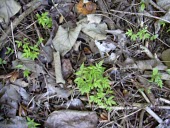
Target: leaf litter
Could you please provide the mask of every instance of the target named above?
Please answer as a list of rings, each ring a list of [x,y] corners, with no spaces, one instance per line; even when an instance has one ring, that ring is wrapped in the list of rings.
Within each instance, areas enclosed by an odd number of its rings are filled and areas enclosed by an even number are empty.
[[[68,0],[64,1],[58,0],[49,1],[41,0],[29,1],[21,0],[0,0],[0,23],[1,27],[0,36],[0,49],[0,104],[0,127],[28,127],[28,117],[41,125],[41,127],[58,128],[77,128],[81,127],[86,128],[100,128],[123,127],[127,126],[132,127],[158,127],[162,128],[170,126],[170,121],[169,117],[170,109],[170,97],[169,48],[170,44],[169,27],[169,1],[163,0],[151,1],[153,0],[139,1],[114,1],[108,0],[104,1],[100,0],[76,0],[78,1]],[[88,66],[97,64],[102,61],[105,70],[103,75],[109,79],[109,83],[116,105],[109,108],[109,110],[97,105],[89,100],[90,96],[94,95],[97,90],[91,92],[86,94],[81,94],[80,91],[74,81],[76,77],[75,73],[80,70],[81,65]],[[15,43],[16,39],[24,42],[25,38],[29,39],[31,48],[36,48],[33,46],[38,46],[39,52],[35,60],[23,57],[22,52],[27,49],[25,46],[20,47]],[[37,21],[36,14],[42,14],[48,12],[48,19],[51,18],[52,22],[52,28],[43,28]],[[149,32],[150,35],[158,34],[156,39],[145,38]],[[135,40],[131,40],[126,34],[130,30],[135,33],[131,33]],[[147,33],[139,30],[145,30],[141,28],[147,28]],[[99,99],[104,94],[97,94]],[[46,20],[42,22],[50,22]],[[40,42],[37,41],[42,38]]]

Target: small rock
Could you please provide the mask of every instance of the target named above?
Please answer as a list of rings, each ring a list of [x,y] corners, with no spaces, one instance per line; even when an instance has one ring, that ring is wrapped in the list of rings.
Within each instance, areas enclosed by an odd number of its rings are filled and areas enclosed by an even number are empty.
[[[45,127],[52,128],[95,128],[97,127],[98,119],[97,114],[95,112],[83,111],[67,110],[63,110],[59,111],[55,111],[49,115],[49,116],[45,124]]]

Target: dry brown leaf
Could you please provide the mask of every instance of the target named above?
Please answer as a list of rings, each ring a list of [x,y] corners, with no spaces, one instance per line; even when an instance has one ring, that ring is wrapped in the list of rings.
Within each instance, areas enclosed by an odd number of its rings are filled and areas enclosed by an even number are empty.
[[[85,3],[84,4],[83,0],[80,0],[78,4],[76,4],[76,8],[77,12],[84,15],[91,14],[96,12],[96,8],[97,8],[96,4],[91,1],[89,1]]]

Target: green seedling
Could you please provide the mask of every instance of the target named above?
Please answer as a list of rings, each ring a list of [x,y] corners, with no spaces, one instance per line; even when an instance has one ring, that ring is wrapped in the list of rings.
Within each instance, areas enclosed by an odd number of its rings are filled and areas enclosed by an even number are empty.
[[[157,68],[154,68],[152,72],[152,76],[150,82],[154,82],[155,83],[161,88],[163,87],[163,83],[161,78],[161,74],[159,72]]]
[[[75,73],[77,77],[75,77],[77,78],[73,81],[77,84],[80,91],[82,95],[85,94],[89,94],[90,96],[90,102],[93,103],[97,104],[99,106],[108,109],[112,106],[117,104],[116,103],[113,99],[114,99],[113,91],[111,89],[109,82],[110,82],[108,78],[103,76],[105,68],[103,67],[102,66],[102,62],[100,62],[94,66],[94,65],[86,67],[85,68],[84,64],[81,65],[80,70]]]
[[[166,71],[170,76],[170,69],[167,69]]]
[[[31,73],[30,70],[26,69],[23,71],[24,78],[25,76],[27,79],[30,74]],[[22,64],[18,64],[15,68],[19,69],[23,69],[24,66]]]
[[[28,78],[28,76],[29,76],[31,72],[27,69],[23,71],[23,73],[24,77]]]
[[[147,27],[143,27],[145,28],[139,29],[140,30],[136,33],[135,33],[131,30],[133,29],[128,29],[128,31],[126,33],[127,36],[131,38],[130,39],[133,41],[136,41],[138,38],[139,41],[143,41],[147,39],[150,40],[154,40],[159,36],[155,35],[152,35],[148,32]]]
[[[36,128],[41,124],[34,122],[34,119],[31,120],[28,116],[27,118],[27,124],[28,128]]]
[[[49,12],[45,12],[43,13],[40,15],[41,14],[36,14],[37,20],[38,18],[38,23],[44,27],[42,28],[51,28],[52,26],[52,18],[49,18],[48,13]]]
[[[141,0],[140,6],[140,10],[143,12],[144,11],[146,7],[145,2],[145,0]]]
[[[17,40],[15,41],[16,43],[18,48],[21,48],[23,53],[22,56],[26,58],[31,58],[29,59],[36,60],[34,59],[38,58],[39,52],[40,51],[38,45],[39,47],[39,45],[43,40],[44,39],[39,39],[39,41],[37,42],[38,43],[33,46],[31,46],[31,44],[28,40],[27,42],[27,38],[25,38],[23,42]]]
[[[7,48],[7,51],[4,53],[7,55],[15,53],[13,52],[15,51],[11,48],[9,47],[5,47]]]
[[[0,59],[0,65],[8,64],[7,63],[7,62],[1,58]]]

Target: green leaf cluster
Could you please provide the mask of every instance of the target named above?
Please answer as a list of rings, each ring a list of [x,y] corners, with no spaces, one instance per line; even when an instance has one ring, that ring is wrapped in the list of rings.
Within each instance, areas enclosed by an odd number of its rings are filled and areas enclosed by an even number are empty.
[[[126,33],[127,36],[131,38],[130,39],[133,41],[136,41],[138,39],[141,41],[143,41],[147,39],[151,40],[155,40],[158,36],[159,35],[152,35],[149,33],[148,32],[147,27],[143,27],[145,28],[138,29],[140,30],[136,33],[133,32],[132,29],[128,29],[128,31]]]
[[[90,102],[96,103],[97,105],[107,109],[113,105],[116,105],[116,102],[112,99],[114,98],[113,91],[112,91],[110,86],[109,83],[110,82],[108,78],[107,77],[103,77],[103,74],[105,69],[106,68],[102,67],[102,62],[99,63],[95,65],[96,66],[92,65],[87,67],[84,66],[84,64],[81,65],[80,70],[75,73],[77,77],[76,78],[74,81],[78,86],[79,90],[80,90],[81,94],[85,94],[85,93],[90,95]]]
[[[140,10],[143,11],[144,11],[145,7],[146,9],[145,0],[141,0],[140,6]]]
[[[25,69],[23,73],[24,77],[28,78],[28,76],[29,76],[31,72],[27,69],[26,70]]]
[[[21,52],[23,52],[22,56],[26,58],[31,58],[29,59],[36,60],[34,59],[38,58],[39,52],[40,51],[38,47],[39,45],[39,43],[38,43],[33,46],[31,44],[29,41],[28,42],[26,37],[23,42],[21,41],[15,40],[17,41],[15,41],[19,49],[20,47],[23,51]]]
[[[7,62],[1,58],[0,59],[0,65],[7,64]]]
[[[36,127],[40,125],[41,124],[34,122],[34,119],[31,120],[28,116],[27,118],[27,122],[28,128],[38,128]]]
[[[12,48],[8,47],[6,47],[7,51],[5,53],[6,55],[11,54],[15,53],[14,52],[14,50]]]
[[[45,12],[43,13],[40,15],[41,14],[36,14],[37,20],[38,18],[38,23],[44,27],[42,28],[51,28],[52,26],[52,18],[49,18],[48,13],[49,12]]]
[[[161,78],[161,74],[159,72],[157,68],[154,68],[152,72],[152,76],[150,82],[153,82],[157,84],[158,86],[162,88],[163,87],[163,83]]]

